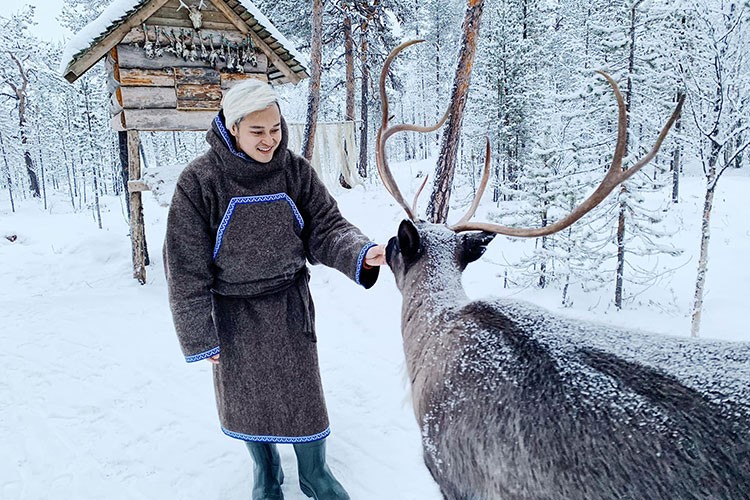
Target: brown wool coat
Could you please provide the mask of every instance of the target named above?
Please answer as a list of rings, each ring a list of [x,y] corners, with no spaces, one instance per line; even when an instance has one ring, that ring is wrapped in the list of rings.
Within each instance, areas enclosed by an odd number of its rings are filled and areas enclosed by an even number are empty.
[[[369,289],[377,280],[378,268],[366,270],[362,267],[366,251],[374,244],[340,214],[336,203],[307,161],[287,149],[288,132],[282,117],[282,141],[269,164],[258,163],[237,150],[220,113],[206,137],[211,149],[188,165],[179,178],[169,212],[164,250],[164,260],[173,320],[184,355],[190,363],[221,353],[220,363],[213,368],[217,405],[222,428],[226,434],[242,440],[290,443],[321,439],[330,432],[319,372],[314,323],[314,308],[308,286],[309,274],[305,260],[333,267]]]

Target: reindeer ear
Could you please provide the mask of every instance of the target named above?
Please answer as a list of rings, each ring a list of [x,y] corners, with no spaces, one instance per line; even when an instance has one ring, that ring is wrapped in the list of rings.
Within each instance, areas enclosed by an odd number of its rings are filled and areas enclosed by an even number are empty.
[[[411,220],[403,220],[400,225],[398,231],[398,242],[401,253],[406,259],[412,259],[420,253],[421,244],[420,243],[420,237],[417,229]]]
[[[487,248],[487,245],[493,240],[496,235],[494,233],[484,232],[485,231],[477,233],[462,233],[461,237],[463,250],[462,256],[463,264],[464,266],[479,259],[483,255]]]

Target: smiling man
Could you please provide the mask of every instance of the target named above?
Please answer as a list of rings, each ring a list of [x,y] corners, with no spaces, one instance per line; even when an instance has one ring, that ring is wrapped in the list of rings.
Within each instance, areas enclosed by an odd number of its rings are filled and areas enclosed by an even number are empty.
[[[325,440],[330,431],[319,371],[313,305],[309,287],[308,259],[337,269],[365,288],[373,287],[384,259],[384,246],[373,243],[340,214],[336,203],[307,161],[287,149],[288,131],[278,106],[276,93],[268,84],[248,79],[229,90],[207,136],[210,150],[190,163],[180,175],[170,209],[163,253],[174,325],[187,362],[207,360],[213,363],[213,375],[220,420],[225,435],[245,441],[254,463],[253,500],[282,499],[283,475],[275,443],[292,443],[298,460],[300,485],[305,494],[320,500],[341,500],[350,498],[325,463]]]

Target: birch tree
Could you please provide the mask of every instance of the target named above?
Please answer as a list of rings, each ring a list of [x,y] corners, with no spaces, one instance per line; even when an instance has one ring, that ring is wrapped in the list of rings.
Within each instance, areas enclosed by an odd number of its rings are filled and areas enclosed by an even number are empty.
[[[748,131],[750,127],[750,61],[747,56],[750,51],[750,21],[748,17],[748,8],[737,2],[727,2],[716,5],[699,2],[687,2],[683,7],[689,28],[689,39],[684,52],[680,55],[682,75],[687,95],[687,102],[693,123],[697,131],[696,149],[705,174],[705,191],[701,224],[700,246],[692,312],[691,335],[695,337],[699,335],[709,261],[709,246],[711,234],[711,219],[718,182],[722,176],[750,146]]]

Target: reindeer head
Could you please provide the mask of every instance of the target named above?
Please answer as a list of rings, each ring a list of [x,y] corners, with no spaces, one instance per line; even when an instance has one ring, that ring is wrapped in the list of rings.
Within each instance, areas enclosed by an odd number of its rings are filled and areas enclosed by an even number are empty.
[[[414,282],[420,278],[412,271],[418,262],[417,271],[426,267],[445,270],[452,269],[462,272],[468,264],[477,260],[484,254],[488,245],[496,235],[490,232],[476,232],[456,233],[444,225],[421,222],[416,223],[406,218],[399,226],[397,235],[389,240],[386,250],[386,259],[396,278],[398,289],[403,290],[405,283]]]
[[[468,264],[481,257],[495,234],[519,237],[536,237],[554,234],[570,226],[603,201],[614,188],[632,176],[654,158],[669,130],[680,114],[684,96],[679,102],[671,117],[662,130],[650,152],[628,169],[623,171],[622,162],[626,148],[627,126],[626,107],[617,83],[606,73],[598,71],[612,87],[618,104],[618,135],[612,162],[605,177],[593,193],[565,217],[548,226],[537,228],[513,228],[491,223],[470,223],[489,179],[490,167],[490,144],[487,140],[483,176],[475,197],[467,213],[454,225],[439,225],[416,221],[416,206],[418,197],[425,185],[426,178],[417,192],[411,207],[407,205],[387,164],[385,146],[387,139],[401,131],[431,132],[441,127],[448,117],[448,110],[436,125],[423,127],[409,124],[388,126],[388,101],[385,89],[385,82],[391,62],[401,50],[423,40],[414,40],[402,44],[393,50],[384,63],[379,82],[380,93],[383,109],[382,123],[377,135],[376,154],[377,168],[385,187],[406,212],[408,219],[401,223],[396,237],[391,238],[387,247],[386,260],[396,276],[396,282],[402,292],[405,284],[427,276],[417,277],[414,270],[417,267],[430,269],[432,273],[456,269],[460,274]],[[467,233],[467,231],[481,231],[478,233]]]

